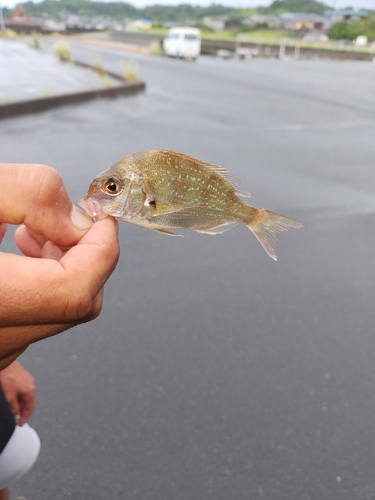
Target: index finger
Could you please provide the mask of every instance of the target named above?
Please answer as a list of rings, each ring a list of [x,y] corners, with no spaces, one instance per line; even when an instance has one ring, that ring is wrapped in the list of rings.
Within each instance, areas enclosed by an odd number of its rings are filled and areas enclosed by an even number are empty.
[[[20,414],[20,418],[17,425],[21,426],[29,420],[31,416],[35,409],[35,390],[33,393],[29,392],[22,395],[19,401]]]
[[[81,215],[82,219],[78,223],[74,218],[74,224],[72,218],[76,214],[78,209],[73,209],[73,205],[67,194],[63,181],[58,171],[45,165],[23,164],[0,164],[0,174],[1,178],[0,189],[0,223],[23,224],[42,236],[47,240],[51,240],[57,244],[69,246],[77,243],[83,235],[92,224],[89,218],[84,219],[85,215]]]

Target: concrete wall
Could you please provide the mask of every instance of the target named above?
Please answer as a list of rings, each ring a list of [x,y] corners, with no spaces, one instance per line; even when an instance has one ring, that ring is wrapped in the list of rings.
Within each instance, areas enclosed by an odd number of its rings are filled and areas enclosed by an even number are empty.
[[[338,50],[331,50],[308,48],[299,48],[285,46],[284,57],[297,57],[301,59],[310,59],[314,58],[325,59],[348,60],[373,61],[375,55],[362,52]],[[158,41],[162,44],[163,35],[134,32],[125,32],[113,31],[110,36],[113,40],[120,41],[125,43],[148,47],[152,41]],[[233,51],[236,49],[236,42],[228,40],[216,40],[202,38],[202,54],[216,54],[217,50],[222,49]],[[259,44],[251,43],[241,43],[241,47],[248,48],[257,48],[261,57],[278,57],[280,54],[280,45]]]

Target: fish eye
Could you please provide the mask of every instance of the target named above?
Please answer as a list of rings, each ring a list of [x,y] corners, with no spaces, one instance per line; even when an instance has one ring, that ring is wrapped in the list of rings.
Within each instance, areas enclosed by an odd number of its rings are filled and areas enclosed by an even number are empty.
[[[119,181],[115,179],[111,178],[111,179],[106,180],[104,184],[104,190],[109,194],[113,195],[119,193],[119,192],[121,189],[121,185]]]

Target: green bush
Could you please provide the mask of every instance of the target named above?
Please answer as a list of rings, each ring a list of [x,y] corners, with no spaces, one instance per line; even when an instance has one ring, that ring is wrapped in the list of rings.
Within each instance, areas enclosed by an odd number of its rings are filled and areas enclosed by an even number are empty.
[[[205,24],[201,22],[198,22],[197,24],[196,22],[194,26],[199,29],[200,29],[201,32],[211,33],[215,32],[213,31],[215,30]]]
[[[152,23],[152,28],[157,29],[166,29],[166,27],[163,23],[157,22],[156,23]]]
[[[370,40],[375,40],[375,14],[369,18],[352,23],[342,21],[334,24],[329,31],[329,38],[337,40],[344,39],[351,40],[355,40],[359,36],[366,36]]]
[[[250,26],[245,25],[241,25],[239,29],[239,32],[242,33],[248,33],[254,31],[255,28]]]

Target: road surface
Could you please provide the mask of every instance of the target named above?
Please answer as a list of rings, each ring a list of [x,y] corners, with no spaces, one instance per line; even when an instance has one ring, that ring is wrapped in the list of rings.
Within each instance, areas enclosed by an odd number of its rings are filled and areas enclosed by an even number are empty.
[[[242,225],[216,238],[186,231],[183,238],[170,238],[129,224],[120,224],[121,259],[106,288],[104,313],[94,322],[29,347],[21,361],[35,375],[38,391],[38,408],[31,422],[42,439],[42,451],[36,466],[11,492],[31,500],[69,499],[204,500],[366,500],[375,499],[375,311],[374,228],[375,66],[368,63],[275,60],[225,61],[202,57],[197,63],[158,58],[84,46],[74,45],[75,58],[87,61],[99,52],[107,69],[119,68],[125,59],[137,59],[147,92],[129,97],[94,101],[0,122],[1,161],[46,163],[60,169],[72,199],[77,203],[95,175],[129,153],[145,149],[173,149],[229,168],[252,193],[251,203],[302,220],[308,228],[280,236],[278,263],[271,260],[248,229]],[[2,250],[14,248],[8,237]]]

